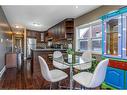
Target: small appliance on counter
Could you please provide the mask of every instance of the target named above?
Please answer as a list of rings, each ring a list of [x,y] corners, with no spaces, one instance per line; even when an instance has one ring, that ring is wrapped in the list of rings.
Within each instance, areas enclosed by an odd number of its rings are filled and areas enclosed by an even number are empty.
[[[55,44],[52,46],[56,49],[61,49],[61,44]]]

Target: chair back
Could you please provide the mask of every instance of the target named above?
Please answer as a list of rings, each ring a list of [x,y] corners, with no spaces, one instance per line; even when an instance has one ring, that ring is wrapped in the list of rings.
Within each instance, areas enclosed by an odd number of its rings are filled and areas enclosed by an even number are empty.
[[[83,60],[84,59],[88,59],[88,60],[92,58],[92,56],[91,51],[84,51],[82,55]]]
[[[55,51],[53,54],[53,59],[55,58],[59,58],[60,62],[64,62],[63,56],[61,52],[59,51]],[[54,60],[53,60],[53,64],[56,68],[61,67],[62,64]]]
[[[51,77],[49,69],[47,64],[44,59],[45,58],[43,58],[40,56],[38,56],[41,70],[41,73],[45,80],[50,81],[51,81]]]
[[[53,54],[53,58],[60,58],[61,61],[64,61],[62,53],[59,51],[55,51]]]
[[[90,82],[90,87],[93,88],[100,86],[104,80],[105,79],[106,71],[108,65],[109,59],[104,59],[106,60],[102,60],[97,66],[95,70],[92,78]]]

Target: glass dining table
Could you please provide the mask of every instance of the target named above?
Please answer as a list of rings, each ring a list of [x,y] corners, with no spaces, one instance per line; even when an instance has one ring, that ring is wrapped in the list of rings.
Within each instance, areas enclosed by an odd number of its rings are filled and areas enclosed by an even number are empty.
[[[82,58],[81,56],[75,55],[73,55],[67,58],[69,59],[66,60],[61,60],[61,58],[54,58],[53,60],[57,62],[61,63],[70,67],[70,90],[74,89],[73,88],[73,73],[74,69],[73,71],[74,67],[74,66],[78,66],[82,64],[86,64],[91,62],[97,59],[91,58],[92,59],[86,58]]]

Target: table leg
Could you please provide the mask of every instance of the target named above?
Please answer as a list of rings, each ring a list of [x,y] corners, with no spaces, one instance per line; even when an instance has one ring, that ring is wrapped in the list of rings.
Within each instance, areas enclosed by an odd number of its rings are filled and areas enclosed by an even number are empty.
[[[73,65],[71,65],[70,68],[70,90],[74,89],[73,88]]]

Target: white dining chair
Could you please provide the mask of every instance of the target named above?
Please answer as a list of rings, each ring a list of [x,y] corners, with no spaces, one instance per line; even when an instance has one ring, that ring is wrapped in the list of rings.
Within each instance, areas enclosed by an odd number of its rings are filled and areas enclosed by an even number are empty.
[[[68,77],[68,75],[64,72],[60,70],[56,69],[52,70],[49,70],[48,66],[44,59],[40,56],[38,56],[41,70],[41,73],[45,80],[50,82],[50,90],[52,86],[52,83],[58,82]]]
[[[66,65],[65,65],[62,63],[58,62],[54,60],[53,61],[53,63],[54,67],[59,69],[64,70],[68,68],[70,67]],[[55,51],[53,54],[53,59],[57,58],[59,58],[59,60],[62,60],[60,61],[64,62],[63,54],[59,51]]]
[[[97,66],[93,74],[88,72],[82,72],[77,74],[73,76],[73,79],[81,85],[86,88],[95,88],[100,86],[104,80],[105,79],[106,71],[109,60],[110,59],[104,59],[106,60],[102,60]]]
[[[79,65],[73,66],[75,70],[76,69],[82,71],[82,70],[86,70],[92,67],[92,60],[91,62],[85,63],[83,63]],[[92,59],[92,55],[90,51],[84,51],[81,58],[84,60],[91,60]]]

